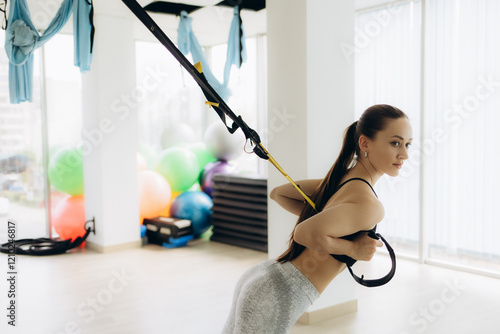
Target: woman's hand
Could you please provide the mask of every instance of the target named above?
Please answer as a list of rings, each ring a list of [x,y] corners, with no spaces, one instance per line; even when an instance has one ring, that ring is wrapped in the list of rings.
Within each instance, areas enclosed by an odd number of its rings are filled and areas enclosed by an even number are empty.
[[[352,253],[353,253],[351,257],[356,260],[365,261],[370,261],[376,251],[376,247],[382,247],[383,245],[382,240],[374,239],[368,236],[367,233],[362,233],[353,240],[353,248]]]

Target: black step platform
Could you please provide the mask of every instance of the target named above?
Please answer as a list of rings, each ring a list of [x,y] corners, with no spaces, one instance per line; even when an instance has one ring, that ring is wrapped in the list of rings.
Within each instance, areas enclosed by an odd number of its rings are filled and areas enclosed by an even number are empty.
[[[267,223],[267,179],[255,178],[223,174],[217,174],[212,177],[213,185],[213,190],[212,197],[213,201],[212,216],[213,232],[211,240],[260,251],[267,252],[268,248],[267,243],[268,238]]]

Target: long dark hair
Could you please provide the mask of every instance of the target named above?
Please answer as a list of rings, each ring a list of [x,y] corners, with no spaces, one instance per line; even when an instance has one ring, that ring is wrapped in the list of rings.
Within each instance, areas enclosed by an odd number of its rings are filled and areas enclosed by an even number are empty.
[[[407,118],[406,114],[399,109],[389,105],[379,104],[366,109],[358,121],[351,124],[345,131],[342,148],[337,159],[325,177],[311,196],[311,200],[316,204],[316,210],[309,205],[305,205],[297,221],[296,226],[307,219],[322,211],[327,202],[336,191],[342,179],[347,173],[354,158],[360,154],[360,149],[358,143],[360,136],[363,135],[373,140],[378,132],[384,130],[389,120],[399,119],[403,117]],[[306,247],[293,241],[293,231],[292,233],[288,249],[276,260],[282,263],[293,260],[301,254]]]

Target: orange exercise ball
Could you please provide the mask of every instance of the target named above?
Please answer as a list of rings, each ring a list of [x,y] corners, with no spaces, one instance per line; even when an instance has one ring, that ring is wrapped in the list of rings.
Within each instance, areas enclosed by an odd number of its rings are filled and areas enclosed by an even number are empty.
[[[55,230],[61,239],[75,239],[82,236],[86,233],[85,226],[85,214],[84,195],[79,195],[77,196],[69,196],[59,201],[52,212],[52,224]]]
[[[154,171],[146,170],[138,172],[138,183],[139,205],[140,217],[145,218],[152,218],[157,216],[169,205],[171,196],[171,190],[168,181],[160,174]]]

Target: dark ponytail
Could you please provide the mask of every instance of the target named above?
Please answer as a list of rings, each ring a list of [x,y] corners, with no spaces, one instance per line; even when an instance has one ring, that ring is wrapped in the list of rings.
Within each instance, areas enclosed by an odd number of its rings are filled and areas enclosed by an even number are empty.
[[[352,123],[345,131],[342,148],[337,159],[325,177],[311,196],[311,200],[316,204],[316,210],[309,205],[305,205],[297,221],[296,226],[307,219],[322,211],[327,202],[333,195],[336,191],[341,181],[351,167],[354,159],[360,154],[358,142],[361,134],[373,140],[377,132],[382,131],[385,127],[389,119],[395,119],[407,116],[400,109],[387,105],[374,105],[366,110],[361,117],[359,121]],[[293,260],[301,254],[306,247],[293,241],[293,231],[288,249],[282,255],[278,257],[277,261],[281,263]]]

